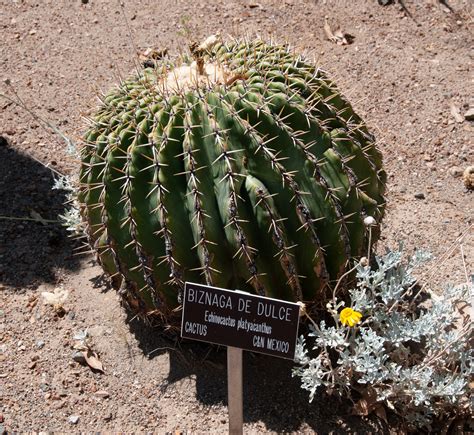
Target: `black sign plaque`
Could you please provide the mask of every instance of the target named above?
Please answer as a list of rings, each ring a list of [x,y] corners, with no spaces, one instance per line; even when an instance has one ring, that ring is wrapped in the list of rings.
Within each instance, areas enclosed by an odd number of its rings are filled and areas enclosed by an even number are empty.
[[[186,338],[228,346],[234,347],[288,359],[294,359],[299,319],[299,312],[300,306],[297,304],[238,291],[232,291],[205,285],[186,282],[184,295],[181,336]]]

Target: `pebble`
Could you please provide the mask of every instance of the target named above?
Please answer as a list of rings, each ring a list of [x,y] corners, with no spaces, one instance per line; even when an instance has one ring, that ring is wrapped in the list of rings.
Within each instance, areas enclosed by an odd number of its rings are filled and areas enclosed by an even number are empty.
[[[36,367],[37,363],[38,362],[34,361],[30,363],[28,367],[30,369],[34,369]]]
[[[95,396],[102,398],[109,398],[110,396],[110,395],[107,391],[103,390],[99,390],[94,393]]]
[[[68,417],[68,421],[70,424],[74,424],[74,425],[78,423],[79,419],[79,416],[75,415],[72,415]]]
[[[47,392],[50,388],[50,386],[49,385],[45,383],[41,383],[39,386],[40,390],[44,392]]]
[[[41,349],[45,346],[45,342],[42,340],[37,340],[35,345],[37,349]]]
[[[455,177],[459,177],[462,175],[463,171],[460,167],[454,166],[448,170],[448,171],[451,176]]]
[[[78,351],[74,351],[72,355],[72,359],[76,362],[80,363],[81,364],[86,364],[86,360],[82,352]]]
[[[425,194],[423,193],[417,193],[413,196],[417,199],[424,200],[425,198]]]
[[[0,319],[2,319],[5,315],[5,314],[4,310],[0,310]]]
[[[464,114],[464,118],[469,121],[474,121],[474,108],[471,108]]]

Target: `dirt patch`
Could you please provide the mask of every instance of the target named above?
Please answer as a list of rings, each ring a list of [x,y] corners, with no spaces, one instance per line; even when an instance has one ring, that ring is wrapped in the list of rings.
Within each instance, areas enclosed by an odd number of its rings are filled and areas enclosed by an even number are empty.
[[[218,31],[238,35],[259,33],[290,43],[313,54],[319,64],[328,71],[378,137],[388,173],[388,205],[379,247],[393,246],[402,239],[408,251],[423,246],[439,257],[472,224],[473,198],[462,182],[462,170],[474,162],[473,123],[462,117],[474,103],[472,78],[473,8],[468,0],[449,1],[450,9],[433,0],[407,1],[383,7],[375,1],[199,1],[126,2],[127,26],[118,2],[113,0],[60,2],[30,1],[0,1],[0,78],[9,80],[30,108],[62,129],[69,136],[78,138],[98,91],[107,89],[134,69],[137,59],[134,53],[152,46],[173,52]],[[124,315],[114,292],[108,290],[90,256],[79,260],[71,254],[74,246],[58,223],[33,220],[1,219],[0,224],[0,427],[13,431],[197,431],[222,432],[227,429],[225,352],[193,344],[180,345]],[[44,164],[62,173],[71,173],[78,164],[66,155],[64,144],[21,109],[0,98],[0,215],[12,218],[32,217],[32,210],[47,220],[56,220],[64,197],[52,190],[53,174]],[[246,353],[245,360],[245,431],[386,432],[386,425],[374,418],[365,421],[350,415],[348,403],[320,394],[311,405],[290,372],[291,364]],[[106,369],[103,375],[73,360],[76,333],[87,329],[91,344]],[[439,264],[431,280],[435,285],[465,281],[465,269],[458,250]],[[69,291],[64,307],[67,313],[61,317],[42,302],[41,293],[58,287]],[[355,38],[350,45],[339,45],[327,40],[323,29],[326,15],[333,30],[339,28]],[[473,233],[467,235],[463,246],[467,273],[473,272]],[[0,92],[11,95],[10,87],[1,83]]]

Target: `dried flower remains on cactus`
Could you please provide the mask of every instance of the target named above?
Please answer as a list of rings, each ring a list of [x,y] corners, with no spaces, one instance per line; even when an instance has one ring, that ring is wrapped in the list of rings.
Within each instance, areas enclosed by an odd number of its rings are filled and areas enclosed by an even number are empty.
[[[205,44],[192,46],[190,55],[171,61],[163,60],[121,83],[103,97],[99,108],[93,117],[82,148],[79,196],[81,211],[90,243],[97,251],[99,260],[126,303],[138,314],[170,322],[186,280],[220,287],[244,290],[281,299],[324,303],[325,290],[345,273],[349,258],[367,253],[363,217],[370,215],[380,222],[384,209],[385,172],[373,136],[334,85],[318,67],[286,46],[255,40],[233,40],[225,43],[211,37]]]

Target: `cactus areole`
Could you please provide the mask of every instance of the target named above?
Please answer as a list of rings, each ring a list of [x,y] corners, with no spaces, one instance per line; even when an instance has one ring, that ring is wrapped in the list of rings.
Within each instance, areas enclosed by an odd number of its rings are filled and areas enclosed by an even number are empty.
[[[383,214],[385,173],[373,137],[347,101],[319,68],[287,47],[257,40],[234,40],[226,43],[210,37],[206,42],[175,62],[164,60],[153,68],[146,68],[123,82],[102,98],[100,107],[93,117],[82,148],[79,196],[81,211],[90,243],[97,251],[99,261],[112,280],[126,304],[137,314],[169,324],[176,324],[184,282],[189,281],[230,289],[238,289],[283,300],[326,303],[326,292],[347,269],[349,259],[363,255],[367,249],[364,217],[373,216],[379,223]]]

